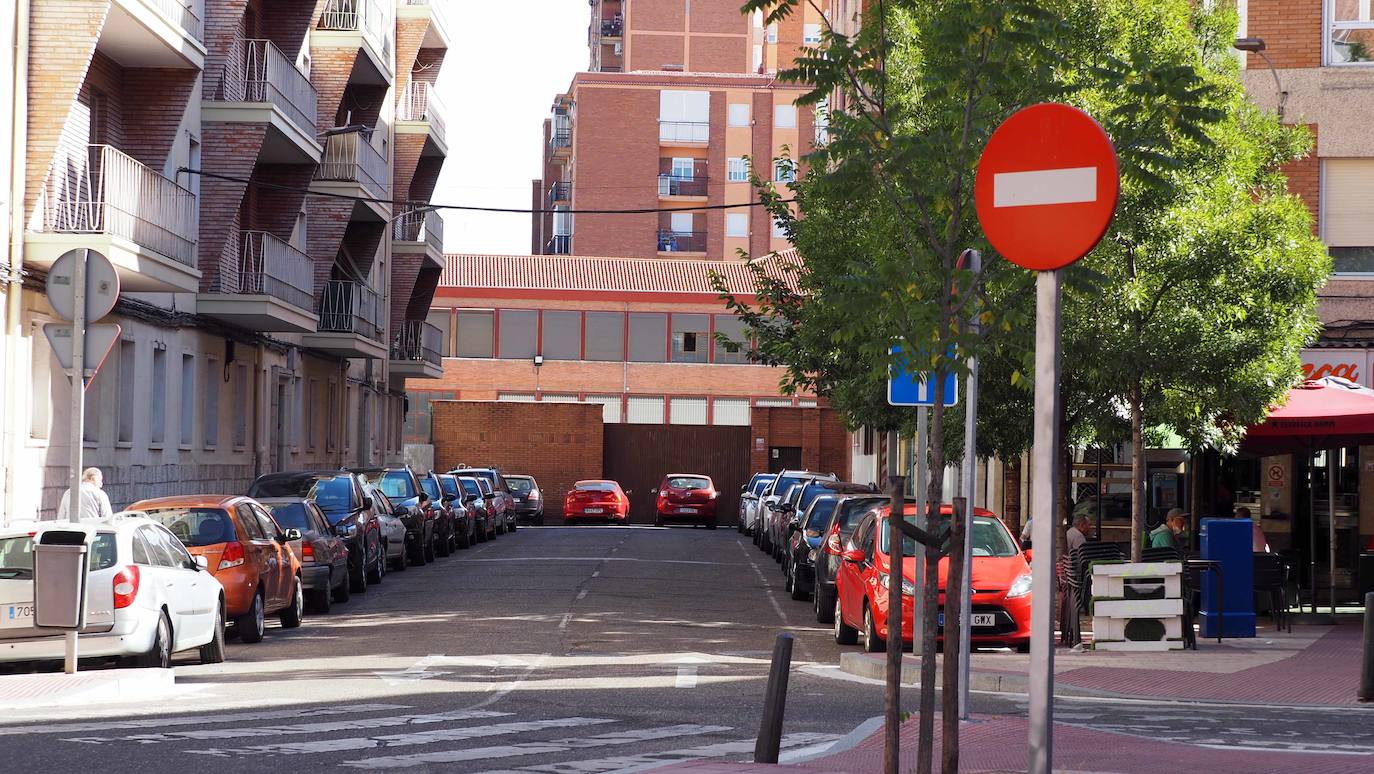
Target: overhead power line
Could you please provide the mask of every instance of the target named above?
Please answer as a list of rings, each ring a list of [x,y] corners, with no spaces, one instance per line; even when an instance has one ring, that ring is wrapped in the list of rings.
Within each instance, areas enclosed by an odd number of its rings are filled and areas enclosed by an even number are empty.
[[[419,205],[427,209],[513,214],[649,214],[736,209],[763,206],[763,202],[757,200],[736,204],[712,204],[678,207],[666,207],[615,209],[548,209],[518,208],[429,203],[379,198],[313,190],[308,187],[286,185],[221,174],[181,166],[177,171],[215,179],[246,184],[260,188],[303,193],[313,196],[400,206]],[[792,203],[796,199],[781,199],[782,203]]]

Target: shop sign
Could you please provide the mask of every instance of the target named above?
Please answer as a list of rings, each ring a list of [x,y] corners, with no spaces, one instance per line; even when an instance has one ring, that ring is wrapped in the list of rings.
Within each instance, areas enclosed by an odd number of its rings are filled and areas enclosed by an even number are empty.
[[[1342,378],[1369,387],[1374,387],[1374,382],[1371,378],[1369,350],[1359,349],[1308,349],[1301,352],[1304,379],[1318,379],[1329,376]]]

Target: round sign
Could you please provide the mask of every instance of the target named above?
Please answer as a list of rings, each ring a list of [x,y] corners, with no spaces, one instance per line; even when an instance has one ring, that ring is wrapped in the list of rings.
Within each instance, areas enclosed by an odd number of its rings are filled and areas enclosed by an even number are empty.
[[[85,259],[85,307],[86,323],[93,323],[111,312],[119,298],[120,286],[117,274],[111,262],[102,254],[94,250],[74,249],[62,254],[49,268],[46,291],[49,302],[58,317],[70,321],[74,319],[75,302],[74,279],[77,262]]]
[[[983,232],[995,250],[1010,261],[1030,270],[1052,270],[1066,266],[1085,256],[1105,234],[1116,208],[1120,188],[1118,162],[1111,140],[1101,126],[1087,113],[1068,105],[1045,103],[1024,108],[1007,119],[992,135],[979,162],[975,183],[975,205]]]

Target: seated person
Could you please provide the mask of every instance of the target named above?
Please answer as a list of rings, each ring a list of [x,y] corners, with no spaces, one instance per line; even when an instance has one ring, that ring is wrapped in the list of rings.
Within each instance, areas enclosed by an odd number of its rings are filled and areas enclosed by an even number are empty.
[[[1148,534],[1148,548],[1170,548],[1181,550],[1185,547],[1182,540],[1182,536],[1186,530],[1189,513],[1178,507],[1169,510],[1163,523]]]

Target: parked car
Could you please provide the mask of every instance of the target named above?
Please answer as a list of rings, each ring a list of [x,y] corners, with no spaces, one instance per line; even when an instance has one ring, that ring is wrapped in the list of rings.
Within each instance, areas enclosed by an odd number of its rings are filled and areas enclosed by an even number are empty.
[[[463,488],[470,507],[474,509],[477,526],[474,542],[480,543],[495,537],[495,525],[490,508],[490,503],[479,479],[470,476],[456,475],[457,479]]]
[[[709,529],[716,529],[716,506],[719,494],[712,479],[708,476],[693,474],[667,474],[653,494],[656,498],[656,526],[663,526],[668,522],[688,522],[705,525]]]
[[[1031,595],[1030,563],[1009,530],[993,513],[976,508],[972,525],[972,599],[970,640],[972,645],[1013,647],[1023,652],[1029,651]],[[861,635],[865,651],[874,652],[884,650],[888,616],[887,591],[890,573],[887,521],[890,509],[879,507],[865,516],[851,539],[837,577],[837,598],[834,636],[838,644],[853,644]],[[902,601],[902,641],[911,643],[911,618],[916,542],[903,536]],[[943,607],[948,558],[941,558],[938,569],[940,610],[938,640],[943,638]],[[937,519],[948,520],[952,507],[946,503]],[[914,503],[905,510],[916,513]]]
[[[350,596],[348,550],[344,541],[334,533],[322,511],[315,502],[304,498],[263,498],[258,501],[271,511],[274,519],[284,528],[294,528],[301,533],[300,551],[298,555],[306,601],[315,612],[328,613],[333,601],[346,602]]]
[[[19,522],[0,530],[0,661],[44,661],[62,659],[66,650],[64,633],[34,627],[33,551],[35,542],[50,530],[84,531],[89,548],[86,585],[87,621],[79,633],[79,655],[84,658],[122,658],[137,666],[170,668],[173,653],[198,648],[201,663],[218,663],[225,660],[225,596],[223,586],[205,570],[205,558],[192,556],[170,532],[152,520],[121,515],[103,523]]]
[[[820,474],[799,470],[784,470],[777,474],[760,495],[760,501],[757,507],[759,528],[755,530],[754,543],[766,552],[771,552],[773,548],[768,530],[769,521],[772,516],[771,506],[779,500],[793,486],[810,479],[820,478],[835,480],[834,474]]]
[[[799,518],[788,523],[788,541],[783,563],[786,589],[793,600],[808,600],[814,588],[814,563],[826,529],[839,501],[839,496],[834,494],[824,494],[813,499]]]
[[[411,532],[405,520],[415,518],[413,509],[405,506],[394,504],[379,487],[368,485],[365,489],[374,502],[374,509],[381,525],[383,553],[385,560],[385,566],[394,571],[403,571],[407,569],[413,552],[407,545]]]
[[[775,561],[781,564],[787,533],[786,525],[792,520],[797,512],[801,496],[809,482],[808,478],[789,487],[781,497],[770,505],[765,526],[765,534],[769,548],[768,552]]]
[[[450,474],[437,474],[443,494],[451,500],[455,518],[454,527],[455,546],[460,549],[467,549],[476,542],[477,524],[477,513],[473,503],[473,499],[464,489],[457,476]]]
[[[436,517],[434,521],[434,553],[438,556],[447,557],[456,549],[457,543],[455,523],[458,517],[455,512],[454,501],[444,492],[437,473],[430,472],[418,477],[422,490],[428,495],[432,510]]]
[[[580,521],[592,520],[628,523],[630,505],[628,495],[632,493],[622,490],[618,482],[607,480],[583,480],[575,483],[573,489],[566,493],[563,514],[565,526]]]
[[[369,484],[384,493],[393,506],[392,514],[400,517],[407,529],[405,544],[409,564],[421,566],[435,559],[435,528],[438,517],[434,510],[435,503],[430,503],[420,486],[418,478],[410,468],[404,466],[385,468],[361,468],[353,469]],[[395,510],[396,505],[405,508],[409,512],[403,515]]]
[[[804,516],[809,507],[818,497],[828,494],[865,494],[874,493],[874,489],[870,485],[821,479],[815,479],[801,485],[800,491],[793,491],[783,500],[791,506],[786,512],[778,515],[777,533],[782,542],[779,552],[784,577],[790,572],[787,560],[787,553],[793,527],[800,527],[803,522]]]
[[[133,503],[129,509],[140,511],[165,527],[184,544],[191,554],[205,557],[209,572],[223,585],[225,597],[225,616],[232,621],[241,642],[254,643],[263,640],[266,615],[277,615],[283,628],[294,628],[300,626],[304,609],[304,593],[298,556],[301,534],[295,529],[282,529],[263,506],[251,498],[240,496],[203,495],[156,498]]]
[[[486,482],[493,496],[494,507],[489,503],[489,509],[496,523],[495,528],[496,533],[517,531],[515,499],[503,475],[495,468],[479,468],[463,467],[452,472],[475,477]]]
[[[493,539],[503,531],[504,517],[500,515],[501,504],[505,501],[495,493],[490,482],[485,478],[473,477],[478,485],[488,512],[488,519],[492,530],[488,539]]]
[[[890,502],[888,497],[876,494],[868,495],[839,495],[839,501],[825,530],[823,540],[813,563],[814,575],[813,607],[818,623],[833,624],[835,607],[835,577],[842,561],[841,556],[855,529],[867,513]]]
[[[365,484],[359,476],[345,471],[303,471],[270,473],[258,477],[246,493],[252,498],[301,497],[312,500],[319,506],[336,534],[345,541],[348,550],[350,591],[354,593],[364,593],[369,583],[380,583],[385,573],[386,558],[382,547],[381,526],[374,509],[374,504],[364,491]]]
[[[516,512],[516,522],[523,520],[527,523],[540,525],[544,524],[544,501],[543,494],[535,479],[531,476],[517,475],[504,477],[514,499]]]
[[[776,474],[758,473],[751,478],[750,482],[741,488],[741,496],[739,504],[739,521],[736,529],[743,534],[754,534],[761,494],[776,477]]]

